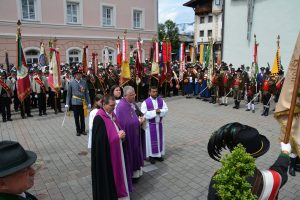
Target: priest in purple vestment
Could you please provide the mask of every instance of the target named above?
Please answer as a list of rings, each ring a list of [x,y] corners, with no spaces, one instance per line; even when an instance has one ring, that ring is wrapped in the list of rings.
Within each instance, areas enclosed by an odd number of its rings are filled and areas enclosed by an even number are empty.
[[[165,155],[165,143],[164,138],[163,119],[166,115],[168,111],[168,107],[164,100],[160,97],[158,97],[158,90],[156,86],[149,87],[149,93],[150,97],[149,97],[142,103],[141,107],[141,111],[144,115],[146,122],[145,132],[146,150],[146,156],[153,165],[157,159],[159,162],[164,160],[163,156]]]
[[[92,135],[91,162],[92,188],[94,200],[130,200],[129,195],[126,172],[122,141],[125,139],[125,132],[121,128],[113,111],[115,106],[115,97],[107,95],[103,97],[103,108],[100,108],[95,117],[93,122]]]
[[[130,193],[132,190],[132,183],[136,183],[139,177],[142,176],[142,168],[144,164],[143,160],[143,156],[141,136],[141,123],[143,123],[143,117],[138,117],[135,110],[136,109],[135,104],[135,96],[136,96],[134,88],[131,86],[125,86],[123,89],[124,95],[118,104],[116,108],[116,114],[121,127],[125,131],[126,135],[125,140],[125,158],[127,174],[128,184]]]

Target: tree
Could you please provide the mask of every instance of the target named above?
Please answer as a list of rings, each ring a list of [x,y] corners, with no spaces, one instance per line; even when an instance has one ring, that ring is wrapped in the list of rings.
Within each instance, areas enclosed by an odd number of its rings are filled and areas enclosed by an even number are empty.
[[[164,24],[159,24],[158,27],[159,37],[159,41],[163,41],[164,38],[169,38],[170,41],[172,45],[172,53],[176,53],[177,54],[180,44],[179,43],[179,32],[178,28],[175,23],[171,20],[167,20]]]

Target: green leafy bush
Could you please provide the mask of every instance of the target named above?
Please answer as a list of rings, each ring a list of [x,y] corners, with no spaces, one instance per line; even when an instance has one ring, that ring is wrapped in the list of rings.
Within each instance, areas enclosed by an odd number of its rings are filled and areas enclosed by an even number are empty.
[[[245,148],[240,144],[229,154],[225,155],[221,161],[222,167],[213,178],[216,182],[213,187],[215,188],[219,197],[223,200],[256,200],[257,198],[251,191],[251,184],[247,182],[247,177],[254,175],[255,165],[255,160],[250,154],[246,152]]]

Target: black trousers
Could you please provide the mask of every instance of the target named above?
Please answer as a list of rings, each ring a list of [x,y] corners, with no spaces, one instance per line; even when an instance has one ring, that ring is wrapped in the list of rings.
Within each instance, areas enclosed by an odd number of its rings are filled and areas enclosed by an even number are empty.
[[[15,111],[18,111],[20,106],[20,102],[18,98],[17,90],[15,90],[14,93],[14,102],[13,100],[14,104],[14,107]]]
[[[2,119],[4,120],[11,119],[11,109],[10,111],[11,98],[9,97],[0,97],[0,108],[2,115]]]
[[[38,103],[39,111],[40,115],[42,113],[46,113],[46,94],[44,93],[41,93],[37,94],[38,98]]]
[[[271,95],[269,92],[263,92],[262,98],[263,104],[264,106],[268,106],[269,107],[270,106],[270,102],[269,102]]]
[[[67,90],[64,90],[63,93],[63,103],[66,104],[67,93]],[[67,103],[69,106],[70,104]]]
[[[74,114],[76,129],[77,133],[81,133],[85,131],[85,125],[84,114],[83,105],[72,105],[73,112]]]
[[[21,106],[20,111],[21,109],[21,115],[22,117],[26,115],[25,114],[26,112],[27,116],[31,115],[30,100],[30,96],[31,95],[27,96],[21,104]]]
[[[53,107],[54,111],[62,112],[61,111],[61,93],[60,91],[56,94],[57,93],[52,93],[54,94],[53,101]],[[56,105],[56,109],[55,107]]]

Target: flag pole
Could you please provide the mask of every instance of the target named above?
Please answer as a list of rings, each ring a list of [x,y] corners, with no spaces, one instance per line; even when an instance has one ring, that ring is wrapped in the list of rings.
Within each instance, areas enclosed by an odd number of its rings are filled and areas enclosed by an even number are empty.
[[[300,57],[299,55],[298,61],[298,65],[296,77],[294,86],[292,98],[291,103],[291,105],[288,118],[286,130],[283,142],[287,144],[289,141],[290,135],[293,119],[295,108],[297,100],[297,96],[299,88],[300,78]]]

